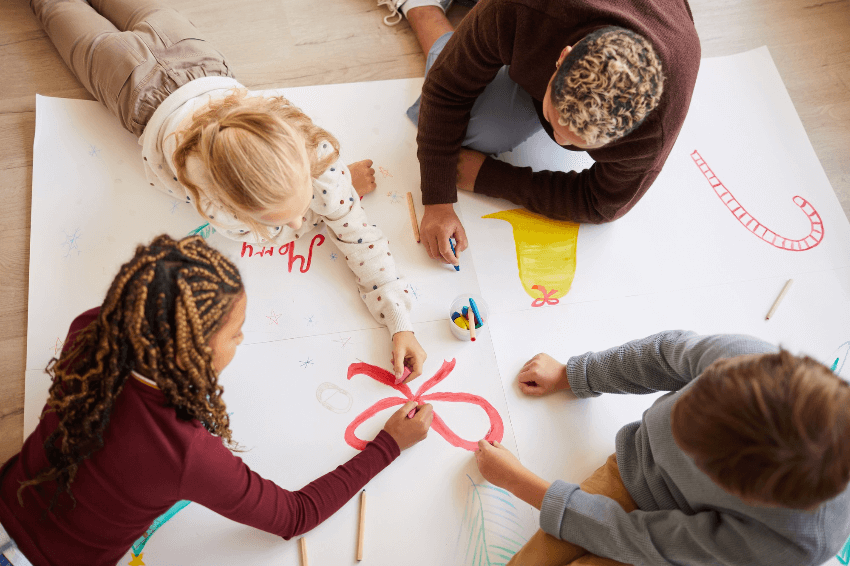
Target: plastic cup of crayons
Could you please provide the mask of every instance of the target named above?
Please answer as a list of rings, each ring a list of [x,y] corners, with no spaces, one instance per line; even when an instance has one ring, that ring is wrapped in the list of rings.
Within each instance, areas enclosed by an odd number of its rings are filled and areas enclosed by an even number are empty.
[[[460,340],[470,341],[471,339],[469,328],[469,312],[471,308],[478,311],[475,315],[475,329],[476,337],[480,336],[487,328],[490,314],[488,305],[479,295],[471,294],[462,294],[454,299],[449,310],[449,324],[454,336]]]

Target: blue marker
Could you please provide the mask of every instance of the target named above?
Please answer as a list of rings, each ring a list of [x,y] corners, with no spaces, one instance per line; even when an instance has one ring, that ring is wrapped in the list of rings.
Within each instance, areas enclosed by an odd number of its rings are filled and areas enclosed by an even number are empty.
[[[456,251],[454,242],[452,238],[449,239],[450,244],[453,254],[457,257]],[[460,268],[459,265],[455,265],[453,266],[456,271],[459,271]]]
[[[477,305],[472,297],[470,297],[469,302],[472,309],[476,318],[476,322],[482,323],[484,322],[482,317],[481,316]]]

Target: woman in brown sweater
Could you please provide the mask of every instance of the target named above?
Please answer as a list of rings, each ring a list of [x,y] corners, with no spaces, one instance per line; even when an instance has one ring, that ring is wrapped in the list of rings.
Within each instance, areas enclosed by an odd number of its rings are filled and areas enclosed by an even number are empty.
[[[419,125],[418,141],[423,201],[422,239],[431,257],[457,264],[447,239],[456,237],[459,252],[467,247],[466,234],[451,204],[457,200],[457,188],[506,199],[551,218],[586,223],[601,223],[616,220],[632,208],[658,176],[674,144],[686,116],[699,67],[700,45],[687,0],[481,0],[454,31],[444,13],[450,2],[438,4],[432,0],[393,0],[392,6],[404,13],[428,57],[422,96],[407,114]],[[585,171],[534,171],[495,160],[493,155],[512,149],[542,127],[554,141],[569,151],[587,151],[596,163]]]

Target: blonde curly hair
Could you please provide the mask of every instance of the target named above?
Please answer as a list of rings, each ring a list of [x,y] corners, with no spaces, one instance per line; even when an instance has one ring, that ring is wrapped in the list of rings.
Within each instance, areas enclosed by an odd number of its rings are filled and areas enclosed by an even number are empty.
[[[555,74],[552,85],[552,102],[559,115],[558,122],[593,146],[601,146],[621,138],[639,126],[650,112],[657,107],[663,91],[664,77],[660,60],[652,45],[643,37],[627,29],[612,26],[599,29],[583,38],[564,59]]]
[[[248,96],[248,90],[238,89],[223,99],[211,102],[194,115],[188,127],[176,133],[177,145],[173,157],[178,179],[191,195],[196,206],[200,207],[200,188],[189,180],[187,173],[187,158],[196,156],[210,175],[214,186],[204,188],[206,197],[216,201],[247,224],[261,238],[272,239],[271,228],[253,220],[245,214],[258,212],[283,203],[291,193],[287,188],[304,185],[320,175],[339,157],[339,144],[334,136],[314,124],[308,116],[282,96]],[[333,151],[320,160],[317,156],[317,146],[325,140],[332,145]]]

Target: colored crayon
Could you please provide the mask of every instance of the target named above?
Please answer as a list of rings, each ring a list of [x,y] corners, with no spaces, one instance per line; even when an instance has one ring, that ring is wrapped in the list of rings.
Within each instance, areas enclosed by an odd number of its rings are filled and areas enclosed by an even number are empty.
[[[449,240],[453,255],[454,253],[456,258],[457,257],[456,250],[454,242],[452,238],[449,239]],[[459,265],[455,265],[453,266],[456,271],[459,271],[460,268]]]

